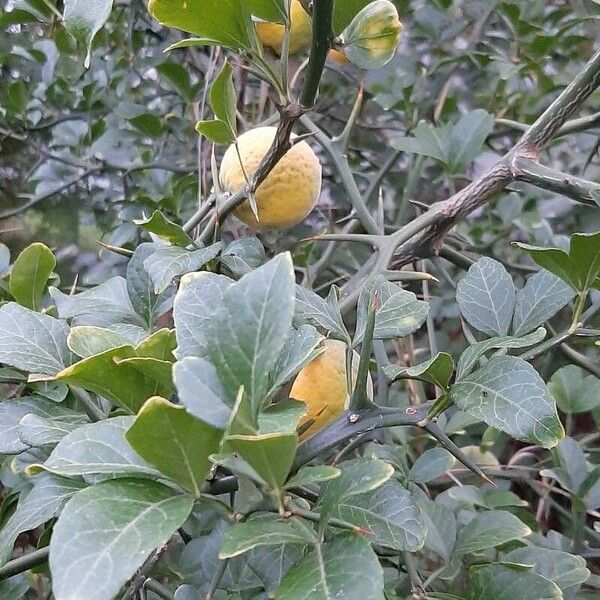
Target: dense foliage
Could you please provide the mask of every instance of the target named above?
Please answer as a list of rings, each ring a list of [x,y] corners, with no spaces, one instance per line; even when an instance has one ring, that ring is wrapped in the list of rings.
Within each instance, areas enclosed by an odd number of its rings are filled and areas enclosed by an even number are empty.
[[[278,57],[258,43],[255,21],[286,21],[286,0],[157,0],[125,3],[108,0],[3,0],[0,22],[0,434],[0,599],[110,600],[116,598],[286,599],[588,600],[600,594],[600,465],[598,450],[600,411],[600,54],[598,50],[600,7],[595,1],[395,0],[403,31],[397,53],[373,52],[363,32],[375,6],[386,13],[385,44],[399,31],[383,0],[312,0],[313,30],[299,51]],[[229,214],[246,201],[252,209],[256,190],[288,150],[293,129],[318,155],[324,177],[318,205],[303,222],[289,229],[256,232]],[[296,375],[323,352],[326,337],[344,343],[350,377],[348,410],[314,435],[306,436],[305,404],[289,396]],[[263,124],[278,127],[274,145],[239,192],[223,193],[217,175],[225,148],[243,133]],[[344,51],[352,62],[331,59],[330,45]]]

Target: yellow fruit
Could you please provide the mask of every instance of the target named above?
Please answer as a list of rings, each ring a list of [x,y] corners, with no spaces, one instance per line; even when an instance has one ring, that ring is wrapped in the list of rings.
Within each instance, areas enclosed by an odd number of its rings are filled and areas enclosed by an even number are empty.
[[[346,375],[346,345],[342,342],[335,340],[324,341],[325,351],[314,359],[299,372],[290,391],[290,397],[305,402],[307,406],[307,414],[300,423],[301,428],[306,422],[313,421],[309,428],[302,433],[301,439],[306,439],[336,419],[348,408],[349,400]],[[359,354],[354,350],[352,364],[352,377],[354,386],[357,377],[360,358]],[[369,374],[367,382],[367,394],[371,400],[373,396],[372,380]]]
[[[289,54],[293,55],[305,49],[310,45],[312,30],[312,25],[311,20],[299,0],[292,0],[290,14]],[[260,22],[256,24],[256,31],[259,39],[263,46],[271,48],[278,56],[281,52],[285,32],[285,28],[284,24],[265,22]]]
[[[331,49],[328,54],[328,59],[343,65],[350,63],[345,53],[335,49]]]
[[[321,166],[315,153],[304,140],[293,146],[276,165],[255,192],[259,220],[257,221],[247,201],[235,210],[234,214],[245,223],[257,229],[284,229],[297,224],[309,214],[317,202],[321,186]],[[222,189],[233,194],[243,188],[246,184],[245,174],[250,179],[274,140],[276,127],[259,127],[243,134],[238,139],[239,157],[234,143],[229,147],[224,155],[220,166],[219,177]]]

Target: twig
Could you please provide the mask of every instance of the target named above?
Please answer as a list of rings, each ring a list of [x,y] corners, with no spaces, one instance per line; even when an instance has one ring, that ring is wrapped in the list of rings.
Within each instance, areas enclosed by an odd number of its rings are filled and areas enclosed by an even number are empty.
[[[120,599],[122,600],[126,600],[135,596],[135,595],[145,584],[148,579],[149,574],[168,548],[168,543],[166,543],[155,550],[140,568],[127,589]]]
[[[45,547],[28,554],[17,558],[10,561],[0,568],[0,581],[29,570],[39,565],[43,564],[47,561],[49,553],[49,547]]]
[[[149,590],[153,592],[165,600],[175,600],[175,596],[165,587],[155,580],[148,578],[144,583],[144,588]]]
[[[531,160],[516,156],[513,161],[513,167],[515,171],[516,180],[528,183],[540,188],[561,194],[583,204],[596,208],[600,207],[600,184],[577,177],[573,175],[556,171]]]
[[[342,417],[299,445],[292,470],[295,471],[322,453],[333,448],[339,444],[348,440],[356,435],[386,427],[417,425],[426,419],[428,413],[433,403],[427,403],[416,407],[407,407],[406,409],[377,407],[371,409],[358,411],[346,411]]]
[[[31,199],[30,201],[21,206],[0,213],[0,219],[5,219],[19,214],[39,203],[55,195],[59,194],[67,189],[101,170],[101,167],[91,167],[72,180],[62,185],[57,188],[42,195]]]

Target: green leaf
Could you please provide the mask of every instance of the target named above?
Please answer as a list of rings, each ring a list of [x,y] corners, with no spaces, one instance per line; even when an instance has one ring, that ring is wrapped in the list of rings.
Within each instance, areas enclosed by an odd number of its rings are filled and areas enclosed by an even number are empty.
[[[369,531],[373,534],[373,542],[395,550],[414,552],[423,546],[426,530],[419,510],[408,491],[394,481],[389,481],[374,490],[367,493],[344,498],[332,509],[331,516],[344,520]]]
[[[224,121],[217,119],[211,120],[201,120],[196,123],[195,128],[198,133],[215,143],[221,145],[228,144],[234,141],[235,137],[230,130],[228,125]]]
[[[427,532],[424,544],[424,547],[438,554],[448,563],[451,561],[453,551],[456,538],[457,527],[456,520],[453,512],[441,504],[427,499],[423,502],[419,501],[418,504],[420,506],[422,518]]]
[[[326,465],[316,465],[314,466],[304,466],[293,476],[288,480],[284,487],[287,489],[320,483],[337,478],[342,473],[338,468]]]
[[[0,581],[0,597],[4,600],[21,600],[30,588],[30,584],[26,574],[21,573]]]
[[[198,497],[200,493],[209,470],[209,462],[208,457],[218,449],[222,436],[222,432],[186,412],[185,408],[173,404],[164,398],[154,397],[148,400],[140,410],[134,423],[124,436],[138,454],[162,473]]]
[[[449,134],[449,126],[436,128],[421,119],[414,130],[414,137],[402,136],[391,136],[390,145],[394,148],[406,152],[418,154],[431,157],[443,163],[447,162],[445,151],[445,139]]]
[[[258,472],[246,461],[237,454],[230,453],[228,454],[214,454],[210,456],[210,461],[216,465],[221,466],[235,474],[249,479],[249,480],[262,487],[267,487],[267,484]]]
[[[65,25],[70,31],[77,35],[81,35],[85,39],[87,47],[87,52],[84,64],[87,69],[90,65],[91,51],[92,42],[95,36],[109,18],[113,3],[112,0],[66,0],[64,6],[64,12],[63,17]]]
[[[302,558],[305,548],[298,544],[281,544],[277,546],[262,546],[253,549],[240,560],[245,560],[245,566],[260,579],[262,586],[270,598],[274,598],[276,594],[284,575]]]
[[[128,345],[128,340],[118,333],[107,328],[94,326],[76,326],[71,328],[67,338],[67,343],[70,350],[75,354],[81,358],[87,358],[110,350],[124,345]]]
[[[330,514],[338,503],[353,496],[373,491],[390,479],[394,473],[394,468],[390,464],[378,459],[358,458],[343,462],[340,466],[341,475],[333,480],[324,482],[318,501],[322,517]]]
[[[215,312],[221,303],[226,290],[233,282],[230,278],[212,273],[201,272],[187,274],[182,277],[174,302],[173,315],[178,346],[175,354],[179,359],[190,356],[202,357],[206,355],[207,338],[206,329]]]
[[[224,388],[231,399],[235,399],[241,386],[249,398],[255,416],[269,389],[269,376],[290,333],[294,308],[294,280],[292,260],[288,252],[277,256],[267,263],[243,277],[224,291],[222,302],[206,325],[207,353],[216,368]]]
[[[225,248],[221,254],[221,264],[227,267],[232,274],[236,277],[240,277],[263,264],[266,260],[265,250],[261,242],[256,237],[248,236],[234,241]]]
[[[454,362],[451,355],[447,353],[438,353],[429,360],[412,367],[401,367],[397,365],[388,365],[384,366],[383,370],[387,378],[391,381],[396,381],[405,378],[414,379],[418,379],[429,382],[445,390],[447,389],[454,370]]]
[[[414,293],[402,289],[387,280],[382,276],[377,276],[370,285],[365,285],[362,290],[358,301],[356,331],[353,342],[354,345],[358,344],[364,336],[370,299],[373,290],[378,293],[380,304],[376,312],[376,318],[373,339],[393,339],[405,336],[417,330],[424,323],[428,313],[429,307],[428,303],[417,299]]]
[[[50,419],[33,414],[28,414],[23,417],[20,422],[18,428],[18,436],[22,443],[31,448],[47,446],[56,444],[60,441],[69,433],[89,421],[87,416],[74,414],[66,416],[61,416]]]
[[[70,409],[60,404],[35,396],[17,398],[0,401],[0,454],[17,454],[27,449],[27,445],[22,442],[19,433],[19,425],[24,416],[31,414],[46,418],[67,417],[77,414]]]
[[[128,294],[132,305],[137,314],[141,316],[148,327],[152,326],[156,317],[165,312],[166,308],[160,305],[168,298],[163,294],[159,295],[154,292],[154,285],[148,274],[144,265],[145,260],[162,247],[158,244],[148,243],[139,244],[127,265],[126,276]]]
[[[236,113],[237,97],[235,88],[233,82],[233,69],[226,59],[219,73],[211,85],[210,96],[210,104],[216,119],[225,123],[233,140],[236,136]]]
[[[600,406],[600,380],[596,377],[592,375],[587,375],[585,371],[576,365],[567,365],[554,373],[548,383],[548,390],[555,400],[560,410],[568,414],[580,413],[594,410]]]
[[[192,243],[192,239],[188,235],[181,226],[168,219],[161,211],[155,210],[150,218],[134,220],[134,223],[139,226],[144,230],[156,235],[169,243],[184,247]]]
[[[288,382],[307,364],[317,356],[322,353],[324,349],[320,345],[323,338],[312,325],[303,325],[296,330],[292,330],[281,351],[273,371],[273,379],[268,396],[271,397],[278,391],[281,386]]]
[[[471,567],[469,574],[468,592],[467,599],[472,600],[522,600],[562,600],[563,596],[559,587],[551,581],[532,571],[526,571],[495,563],[497,564],[481,565]]]
[[[295,433],[274,433],[254,436],[248,435],[235,435],[227,437],[227,443],[246,461],[250,464],[272,489],[279,490],[283,487],[292,465],[299,437]]]
[[[127,345],[111,349],[84,359],[59,372],[53,379],[77,386],[100,395],[132,413],[136,413],[147,399],[155,395],[171,397],[173,390],[170,362],[146,357],[139,357],[132,346]]]
[[[478,330],[490,336],[506,336],[512,319],[515,300],[515,289],[512,279],[502,264],[495,260],[484,256],[470,267],[466,276],[458,282],[456,297],[461,312],[467,321]]]
[[[39,305],[49,278],[56,265],[56,260],[51,250],[42,243],[34,243],[23,250],[13,264],[9,282],[11,294],[20,305],[33,310],[39,310]]]
[[[193,502],[192,496],[177,494],[174,490],[156,482],[132,479],[119,479],[104,482],[80,491],[67,503],[54,528],[50,544],[49,562],[54,594],[57,600],[110,600],[117,595],[121,587],[143,563],[154,549],[166,542],[189,515]]]
[[[412,466],[409,475],[410,479],[416,483],[426,483],[435,479],[449,470],[455,465],[455,459],[448,451],[443,448],[431,448],[419,456]]]
[[[72,326],[85,325],[106,326],[124,323],[136,325],[144,325],[144,321],[135,312],[127,291],[127,281],[120,276],[114,277],[99,285],[83,292],[76,294],[68,295],[53,287],[48,288],[56,307],[60,318],[70,320]]]
[[[345,341],[349,344],[351,340],[348,332],[343,322],[341,313],[334,295],[333,286],[332,291],[327,299],[323,299],[311,290],[296,285],[296,299],[294,319],[294,324],[299,325],[306,324],[310,324],[331,333],[333,338]]]
[[[373,0],[345,0],[342,2],[335,2],[333,14],[333,29],[335,34],[338,35],[347,27],[360,10],[369,4]]]
[[[151,0],[148,7],[151,14],[163,25],[177,28],[204,38],[208,38],[227,47],[238,50],[251,48],[251,43],[249,34],[251,25],[249,14],[243,0]]]
[[[133,425],[135,417],[117,417],[81,426],[63,438],[55,448],[43,465],[35,465],[29,468],[29,473],[36,473],[42,470],[55,474],[69,477],[94,474],[127,475],[137,475],[155,477],[160,475],[157,470],[143,460],[133,449],[125,438],[126,431]]]
[[[247,0],[247,1],[251,14],[256,16],[266,21],[273,22],[284,23],[286,18],[286,7],[285,0]]]
[[[177,246],[172,246],[159,249],[144,260],[144,266],[154,286],[154,293],[159,294],[165,291],[170,284],[173,278],[191,272],[196,271],[218,255],[221,249],[221,243],[216,243],[207,247],[191,251]]]
[[[225,532],[221,549],[219,553],[219,558],[224,559],[232,558],[259,546],[276,546],[285,543],[306,545],[312,543],[315,538],[315,533],[303,520],[294,517],[283,519],[270,516],[260,516],[235,525]]]
[[[564,431],[558,417],[553,399],[549,394],[544,382],[530,364],[515,357],[506,356],[492,358],[485,366],[466,377],[451,387],[451,398],[458,408],[517,439],[537,444],[547,448],[555,446],[564,435]]]
[[[565,592],[572,586],[580,585],[588,579],[590,572],[586,567],[585,558],[554,549],[537,547],[525,547],[513,550],[503,557],[504,561],[532,566],[535,572],[553,582]]]
[[[450,162],[451,172],[456,173],[464,172],[467,166],[479,155],[488,136],[491,132],[494,126],[494,117],[484,110],[478,109],[463,115],[460,119],[453,127],[447,142],[446,154],[449,158]]]
[[[340,535],[323,544],[316,545],[314,549],[293,566],[283,579],[274,600],[320,600],[336,598],[347,600],[363,600],[367,598],[380,599],[383,593],[383,573],[377,557],[368,541],[355,535]]]
[[[180,361],[176,362],[173,368],[173,378],[180,400],[190,413],[209,424],[224,430],[230,418],[232,405],[222,386],[215,368],[211,363],[198,357],[188,357]]]
[[[0,307],[0,362],[27,372],[36,374],[53,375],[60,371],[72,362],[73,358],[67,344],[67,338],[69,331],[67,324],[48,315],[38,313],[11,302]]]
[[[573,292],[567,284],[547,270],[543,269],[528,279],[524,287],[517,292],[512,326],[514,335],[521,336],[531,331],[551,318],[573,298]]]
[[[171,86],[186,100],[189,102],[194,102],[196,91],[195,87],[191,84],[189,71],[178,63],[170,61],[164,61],[155,68],[164,80],[165,78]]]
[[[458,361],[456,379],[461,380],[475,367],[480,358],[484,356],[487,351],[498,349],[511,349],[522,348],[534,345],[542,341],[546,336],[546,331],[542,326],[535,331],[523,337],[506,336],[490,338],[470,345],[463,353]]]
[[[547,248],[516,242],[519,247],[527,251],[536,263],[560,278],[571,286],[575,291],[583,293],[594,287],[598,288],[600,284],[597,280],[600,273],[600,231],[592,234],[577,233],[573,234],[570,239],[569,253],[557,248]]]
[[[258,433],[264,434],[273,433],[290,433],[295,432],[301,419],[306,415],[307,410],[306,403],[290,398],[272,404],[260,412],[258,419]]]
[[[139,357],[153,358],[159,360],[173,362],[174,358],[174,351],[176,347],[175,331],[165,328],[156,331],[151,335],[140,341],[135,347],[136,355]]]
[[[159,117],[151,113],[140,114],[126,119],[128,122],[143,135],[155,138],[160,136],[165,130],[165,126]]]
[[[74,494],[85,486],[83,482],[55,476],[48,473],[43,473],[36,477],[33,488],[27,492],[22,492],[17,508],[0,529],[0,565],[4,564],[10,557],[16,539],[22,533],[35,529],[58,515],[64,505]]]
[[[34,395],[38,395],[51,400],[54,402],[62,402],[67,396],[69,392],[69,388],[64,384],[56,382],[51,382],[39,381],[39,382],[30,382],[30,389]]]
[[[454,551],[455,555],[478,552],[504,544],[510,541],[520,539],[531,534],[530,528],[514,515],[506,511],[495,510],[479,513],[459,532]]]

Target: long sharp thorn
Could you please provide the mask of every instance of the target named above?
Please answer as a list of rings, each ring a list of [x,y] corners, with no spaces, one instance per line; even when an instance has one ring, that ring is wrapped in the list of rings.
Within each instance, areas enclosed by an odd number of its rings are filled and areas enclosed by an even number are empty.
[[[468,458],[460,448],[441,430],[437,424],[433,423],[426,423],[424,429],[431,435],[447,450],[466,467],[481,477],[485,481],[496,487],[496,485],[482,470],[475,462]]]

